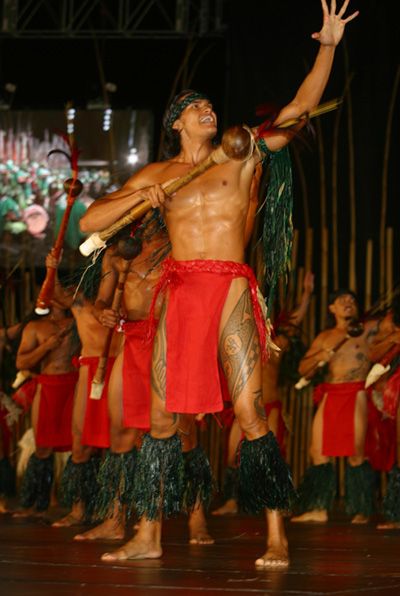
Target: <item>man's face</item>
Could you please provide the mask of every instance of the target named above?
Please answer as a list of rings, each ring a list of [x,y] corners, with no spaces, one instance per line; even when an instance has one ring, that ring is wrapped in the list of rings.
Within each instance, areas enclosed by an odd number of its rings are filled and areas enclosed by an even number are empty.
[[[202,133],[211,138],[217,133],[217,118],[211,103],[206,99],[199,99],[188,105],[182,112],[177,120],[173,123],[173,128],[179,132],[186,131],[189,135]]]
[[[358,315],[358,306],[355,298],[350,294],[343,294],[336,298],[334,302],[329,307],[330,311],[338,318],[343,318],[347,319],[356,318]]]

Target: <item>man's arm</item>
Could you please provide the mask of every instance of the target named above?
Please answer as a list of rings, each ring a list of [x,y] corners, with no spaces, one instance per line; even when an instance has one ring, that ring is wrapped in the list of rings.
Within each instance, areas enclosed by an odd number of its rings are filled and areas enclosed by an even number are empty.
[[[307,311],[314,288],[314,274],[311,272],[307,272],[304,277],[303,288],[303,292],[300,304],[289,316],[289,323],[295,327],[299,326],[303,319]]]
[[[61,259],[57,260],[54,256],[54,248],[48,254],[45,261],[46,268],[51,268],[55,269],[55,276],[54,291],[53,296],[63,307],[67,309],[71,308],[73,301],[73,292],[67,292],[62,286],[59,279],[58,274],[58,266]]]
[[[350,0],[346,0],[336,15],[336,0],[332,0],[329,10],[326,0],[321,0],[323,16],[323,25],[320,32],[312,34],[312,38],[320,42],[320,47],[314,65],[300,86],[293,100],[279,112],[273,125],[278,125],[286,120],[299,117],[309,112],[318,105],[327,84],[332,67],[335,50],[343,36],[345,25],[358,16],[358,10],[346,18],[343,18]],[[271,151],[276,151],[287,145],[296,133],[307,122],[305,121],[297,126],[294,130],[276,131],[266,138],[266,144]]]
[[[298,371],[301,376],[307,375],[312,369],[318,365],[318,363],[323,361],[328,362],[332,356],[332,350],[324,346],[324,334],[319,334],[314,340],[311,345],[309,349],[300,361]]]
[[[120,189],[94,201],[87,210],[80,220],[80,228],[83,233],[92,233],[104,229],[112,224],[119,219],[135,206],[143,201],[147,199],[151,201],[153,205],[162,204],[165,198],[160,182],[160,172],[165,169],[165,165],[157,163],[146,166],[141,170],[130,178]]]
[[[371,344],[369,350],[369,356],[371,361],[376,362],[380,361],[383,356],[396,344],[400,344],[400,328],[395,327],[390,317],[385,317],[378,326],[378,332]]]
[[[43,358],[48,352],[56,347],[60,343],[59,334],[53,334],[42,343],[40,345],[37,337],[36,324],[32,322],[26,325],[23,331],[20,346],[17,353],[16,362],[17,369],[31,369],[38,365]]]
[[[118,323],[119,313],[117,313],[111,309],[114,293],[118,280],[118,274],[113,266],[111,253],[109,248],[104,257],[102,264],[101,280],[96,300],[94,305],[93,312],[94,315],[101,324],[112,329]]]

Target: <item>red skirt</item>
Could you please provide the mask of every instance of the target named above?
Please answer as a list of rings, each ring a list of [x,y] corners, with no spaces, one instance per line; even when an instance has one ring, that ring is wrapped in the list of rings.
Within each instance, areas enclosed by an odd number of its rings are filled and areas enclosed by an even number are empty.
[[[355,419],[355,408],[357,393],[365,388],[365,381],[358,382],[338,383],[331,384],[327,383],[322,384],[322,388],[323,394],[327,393],[323,415],[323,427],[322,454],[326,456],[349,456],[354,455],[355,445],[355,437],[354,433]]]
[[[110,421],[108,411],[107,395],[108,389],[108,385],[113,365],[115,361],[115,357],[108,357],[103,390],[100,399],[91,399],[90,396],[92,381],[96,372],[99,361],[99,357],[80,357],[79,362],[80,366],[88,366],[88,374],[87,395],[84,421],[82,435],[82,444],[94,447],[103,448],[108,448],[110,445]]]
[[[71,450],[72,444],[72,414],[75,388],[78,378],[78,372],[74,371],[69,373],[52,375],[48,374],[40,374],[37,378],[38,383],[41,387],[38,423],[35,437],[36,447],[51,448],[57,451],[67,451]]]
[[[123,331],[125,335],[123,362],[123,427],[142,429],[150,429],[151,393],[151,366],[153,342],[149,340],[149,320],[141,320],[139,321],[128,321],[123,323]]]
[[[371,465],[374,469],[382,471],[390,471],[396,460],[396,452],[397,448],[396,439],[396,420],[384,416],[377,408],[371,398],[368,401],[368,424],[365,445],[365,454],[368,458]]]
[[[7,418],[8,411],[0,402],[0,443],[2,444],[3,452],[3,457],[7,457],[10,455],[10,451],[11,431],[7,423]]]
[[[33,377],[25,382],[16,390],[12,396],[12,399],[22,408],[24,413],[28,412],[32,404],[36,391],[38,382],[37,377]]]

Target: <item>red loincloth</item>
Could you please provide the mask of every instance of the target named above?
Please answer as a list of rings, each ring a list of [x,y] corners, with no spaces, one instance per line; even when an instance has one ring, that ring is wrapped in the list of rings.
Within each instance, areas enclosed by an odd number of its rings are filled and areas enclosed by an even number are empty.
[[[248,265],[227,261],[203,260],[183,261],[176,261],[170,258],[163,262],[163,275],[157,287],[153,301],[153,305],[159,292],[168,287],[168,300],[166,320],[167,349],[166,376],[166,407],[168,411],[188,414],[220,412],[223,408],[223,393],[221,387],[218,358],[218,345],[220,318],[232,280],[241,277],[248,279],[255,320],[259,334],[261,346],[265,347],[266,327],[257,297],[257,284],[253,272]]]
[[[32,404],[36,391],[38,382],[37,377],[33,377],[25,382],[16,390],[12,396],[12,399],[22,408],[24,413],[28,412]]]
[[[397,410],[399,405],[400,393],[400,365],[393,374],[388,378],[384,388],[383,397],[383,412],[392,418],[396,418]]]
[[[368,400],[368,424],[365,443],[365,454],[368,458],[372,467],[376,470],[385,471],[390,471],[396,460],[396,452],[397,448],[396,439],[396,420],[386,417],[377,408],[370,397]]]
[[[149,338],[149,320],[140,320],[138,321],[127,321],[123,323],[123,331],[125,335],[123,363],[123,426],[131,428],[144,429],[146,430],[150,428],[151,384],[151,369],[152,349],[153,343]]]
[[[355,445],[354,427],[355,425],[355,408],[357,393],[365,388],[365,381],[358,382],[338,383],[331,384],[329,383],[323,383],[320,391],[323,391],[323,395],[327,394],[323,415],[323,427],[322,454],[326,456],[349,456],[354,455]]]
[[[279,399],[264,405],[265,411],[267,418],[268,418],[272,410],[275,409],[279,410],[278,426],[276,438],[281,450],[282,457],[285,458],[286,454],[286,438],[287,430],[285,422],[282,415],[282,403]]]
[[[69,373],[52,375],[48,374],[39,374],[36,380],[41,387],[38,423],[35,438],[37,447],[52,448],[57,451],[67,451],[71,450],[72,444],[72,413],[75,387],[78,379],[78,372],[74,371]]]
[[[6,417],[9,411],[0,403],[0,443],[2,447],[3,453],[2,457],[7,457],[10,455],[10,451],[11,431],[7,423]]]
[[[82,444],[93,447],[106,448],[110,447],[110,421],[108,411],[107,395],[109,379],[111,374],[112,368],[115,361],[115,357],[108,357],[103,390],[100,399],[91,399],[90,395],[93,378],[96,372],[99,361],[99,357],[79,357],[79,366],[88,366],[88,374],[87,395],[83,428],[82,435]]]

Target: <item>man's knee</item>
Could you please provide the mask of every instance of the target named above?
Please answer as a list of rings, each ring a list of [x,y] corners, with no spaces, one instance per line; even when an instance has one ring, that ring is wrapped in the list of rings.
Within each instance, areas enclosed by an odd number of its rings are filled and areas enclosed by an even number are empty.
[[[348,457],[348,463],[351,467],[355,467],[361,465],[365,459],[363,455],[354,455]]]

